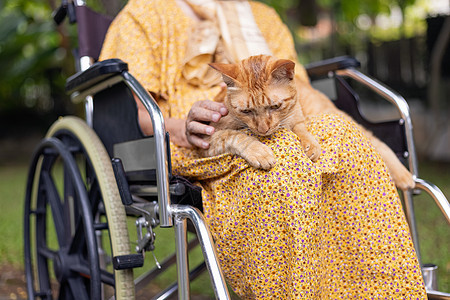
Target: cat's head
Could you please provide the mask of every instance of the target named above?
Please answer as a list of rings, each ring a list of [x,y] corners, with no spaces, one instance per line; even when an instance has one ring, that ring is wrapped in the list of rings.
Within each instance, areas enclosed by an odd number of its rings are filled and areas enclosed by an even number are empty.
[[[263,136],[270,135],[283,125],[289,116],[297,100],[297,94],[294,82],[294,75],[295,63],[289,60],[283,59],[277,59],[271,56],[264,55],[252,56],[236,64],[213,63],[209,65],[221,73],[227,86],[227,96],[224,100],[224,104],[227,106],[230,115],[252,130],[256,134]]]

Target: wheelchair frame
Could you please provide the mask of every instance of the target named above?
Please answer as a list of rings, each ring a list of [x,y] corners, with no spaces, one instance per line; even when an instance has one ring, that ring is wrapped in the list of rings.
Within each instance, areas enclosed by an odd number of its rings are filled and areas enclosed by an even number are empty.
[[[178,299],[189,299],[190,290],[189,279],[196,276],[200,269],[189,272],[188,251],[193,245],[187,242],[187,220],[191,221],[194,226],[211,279],[213,289],[217,299],[231,299],[217,257],[213,240],[200,210],[189,205],[171,203],[171,195],[174,191],[174,187],[169,185],[170,177],[170,161],[164,119],[154,99],[128,71],[127,65],[119,60],[109,60],[93,64],[94,58],[88,55],[82,55],[79,60],[80,72],[68,79],[66,87],[73,101],[85,101],[86,123],[93,129],[94,95],[110,87],[123,83],[133,92],[142,103],[151,117],[154,133],[151,144],[147,142],[139,147],[148,147],[143,151],[148,151],[145,160],[154,155],[156,175],[156,187],[151,188],[139,186],[129,187],[125,177],[126,161],[118,160],[111,162],[124,209],[130,215],[141,216],[136,222],[140,228],[147,228],[147,234],[139,236],[137,251],[142,252],[151,249],[154,238],[151,229],[159,224],[163,228],[174,227],[178,286]],[[399,110],[401,117],[399,124],[404,126],[406,143],[408,151],[403,153],[403,157],[408,159],[408,166],[416,181],[416,188],[427,192],[436,202],[450,225],[450,205],[441,191],[434,185],[418,177],[417,160],[414,145],[411,120],[408,105],[404,98],[376,81],[356,70],[359,64],[356,60],[346,57],[342,57],[324,61],[306,66],[309,75],[316,78],[351,78],[361,83],[393,104]],[[57,137],[50,136],[41,143],[35,153],[28,181],[27,202],[31,201],[35,172],[40,156],[44,155],[48,148],[60,149],[61,153],[66,152],[64,142],[59,141]],[[405,202],[405,212],[411,231],[414,244],[420,261],[417,232],[414,219],[413,198],[414,190],[402,191]],[[32,272],[30,268],[31,250],[26,238],[25,246],[27,287],[30,300],[41,295],[34,290]],[[450,299],[450,294],[436,291],[434,272],[423,271],[428,295],[437,299]],[[115,258],[115,270],[130,269],[144,262],[135,255],[124,254]],[[54,18],[62,21],[70,10],[85,6],[84,0],[71,3],[64,1]],[[144,285],[161,271],[155,269],[136,279],[134,283],[136,290]],[[157,197],[158,202],[140,202],[138,196],[140,192]],[[177,286],[172,286],[159,295],[157,299],[165,299],[176,290]],[[30,208],[26,207],[25,219],[26,229],[30,226],[27,214],[31,215]],[[173,257],[162,263],[164,267]],[[88,208],[84,208],[85,213],[88,214]],[[120,295],[115,296],[120,299]]]

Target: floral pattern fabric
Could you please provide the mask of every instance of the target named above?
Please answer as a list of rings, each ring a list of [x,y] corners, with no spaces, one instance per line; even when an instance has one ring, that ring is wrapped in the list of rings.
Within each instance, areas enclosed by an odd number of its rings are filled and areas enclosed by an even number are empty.
[[[243,299],[426,299],[424,285],[407,224],[396,189],[380,157],[352,121],[338,115],[319,115],[308,119],[308,129],[316,136],[322,147],[322,157],[313,164],[304,153],[297,136],[288,130],[281,129],[270,137],[258,138],[274,151],[278,163],[269,171],[253,169],[240,157],[229,155],[207,158],[199,158],[195,151],[171,145],[173,172],[186,177],[202,186],[204,213],[216,243],[218,254],[226,279],[235,292]],[[180,9],[174,0],[131,0],[114,21],[106,38],[101,58],[120,58],[129,64],[130,72],[150,91],[159,96],[158,103],[166,117],[184,118],[194,101],[214,98],[221,88],[198,89],[183,81],[181,73],[186,41],[192,21]],[[251,2],[255,20],[273,53],[280,58],[296,59],[291,35],[273,10],[258,2]]]

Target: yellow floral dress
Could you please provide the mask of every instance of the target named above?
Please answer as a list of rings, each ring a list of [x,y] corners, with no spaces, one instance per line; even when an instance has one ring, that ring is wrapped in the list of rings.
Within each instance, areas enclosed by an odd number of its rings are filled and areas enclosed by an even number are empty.
[[[308,128],[320,142],[323,152],[318,162],[312,163],[305,155],[296,135],[284,129],[260,140],[272,148],[277,159],[277,165],[270,171],[259,170],[249,167],[241,157],[229,155],[200,159],[195,152],[172,145],[172,160],[174,172],[202,185],[204,213],[215,240],[221,265],[228,282],[236,293],[244,299],[426,299],[424,285],[407,224],[397,192],[384,164],[370,143],[352,122],[337,115],[320,115],[309,118]],[[182,12],[174,0],[130,0],[112,24],[105,41],[101,59],[120,58],[129,64],[130,72],[150,91],[159,96],[158,104],[166,117],[184,118],[194,101],[214,98],[221,88],[198,89],[185,82],[181,75],[187,37],[193,21]],[[296,56],[291,35],[274,10],[258,2],[252,2],[251,6],[257,24],[275,56],[295,60]]]

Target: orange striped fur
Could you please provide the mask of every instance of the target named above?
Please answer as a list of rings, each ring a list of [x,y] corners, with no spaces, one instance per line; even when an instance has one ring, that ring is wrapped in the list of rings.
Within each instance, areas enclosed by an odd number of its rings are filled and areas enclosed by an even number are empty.
[[[228,87],[225,95],[219,94],[214,100],[225,103],[229,110],[229,115],[216,124],[216,132],[210,139],[211,148],[202,152],[204,156],[211,156],[226,153],[236,154],[245,158],[253,167],[269,169],[275,164],[275,159],[271,150],[256,139],[242,133],[239,129],[248,128],[258,135],[269,135],[279,128],[284,127],[292,130],[299,136],[306,153],[313,161],[317,160],[320,154],[320,147],[318,143],[306,129],[304,123],[304,115],[309,116],[325,113],[341,114],[347,118],[352,118],[339,109],[323,94],[313,88],[309,83],[294,75],[294,65],[292,61],[262,55],[248,58],[237,64],[211,64],[211,66],[223,74],[223,78]],[[400,161],[392,150],[369,131],[358,125],[372,143],[383,159],[397,187],[403,190],[415,187],[414,177]]]
[[[320,145],[312,135],[306,130],[305,121],[300,103],[294,78],[295,63],[289,60],[279,59],[269,56],[261,55],[249,57],[237,64],[229,64],[211,63],[211,67],[222,73],[224,81],[227,85],[227,96],[214,99],[225,104],[229,112],[227,116],[222,118],[217,124],[213,124],[216,129],[214,134],[210,138],[210,149],[201,151],[204,156],[213,156],[225,153],[235,154],[241,156],[252,166],[256,168],[269,169],[273,167],[276,161],[271,149],[260,142],[256,137],[245,134],[241,129],[248,128],[255,134],[261,136],[268,136],[283,127],[291,130],[299,136],[303,148],[306,154],[312,161],[316,161],[320,155]]]

